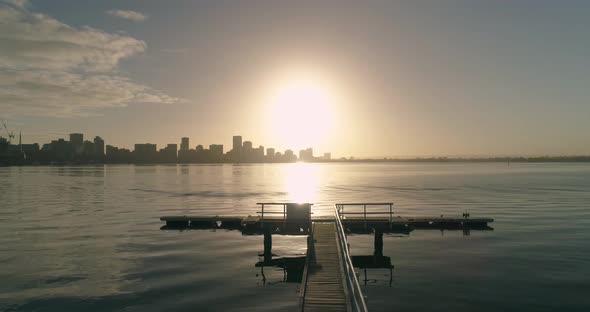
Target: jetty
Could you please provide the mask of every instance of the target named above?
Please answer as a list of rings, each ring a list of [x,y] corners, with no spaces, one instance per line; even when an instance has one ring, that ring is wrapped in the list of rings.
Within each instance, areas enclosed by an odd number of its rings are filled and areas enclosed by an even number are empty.
[[[334,205],[334,215],[313,217],[312,203],[267,202],[258,204],[260,208],[256,215],[244,216],[164,216],[159,219],[167,223],[161,228],[165,230],[192,229],[218,229],[239,230],[245,235],[264,235],[264,244],[263,261],[256,264],[257,267],[272,266],[280,266],[288,270],[287,266],[294,265],[297,269],[304,260],[303,271],[296,269],[291,271],[301,274],[301,285],[299,301],[300,311],[367,311],[365,299],[354,268],[383,268],[393,270],[390,257],[383,257],[383,233],[403,233],[408,234],[414,229],[462,230],[468,234],[470,230],[493,230],[487,225],[494,220],[490,218],[471,218],[467,212],[461,217],[408,217],[394,216],[393,203],[338,203]],[[272,234],[277,235],[308,235],[308,247],[305,259],[272,259]],[[350,256],[346,234],[374,234],[374,254],[366,256]]]

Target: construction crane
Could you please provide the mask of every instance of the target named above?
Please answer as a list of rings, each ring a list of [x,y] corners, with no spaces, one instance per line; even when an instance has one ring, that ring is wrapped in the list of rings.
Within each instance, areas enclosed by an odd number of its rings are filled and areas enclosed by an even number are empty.
[[[8,143],[10,143],[12,139],[16,138],[15,137],[15,135],[13,131],[9,131],[9,130],[6,125],[3,119],[2,122],[2,123],[5,130],[8,135]]]

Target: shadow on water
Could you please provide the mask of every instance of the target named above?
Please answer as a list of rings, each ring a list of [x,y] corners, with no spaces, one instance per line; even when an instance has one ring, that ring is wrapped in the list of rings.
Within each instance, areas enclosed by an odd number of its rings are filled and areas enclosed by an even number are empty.
[[[213,231],[212,236],[217,231],[240,231],[243,236],[263,236],[263,252],[251,256],[253,261],[257,255],[258,261],[254,262],[254,267],[259,269],[256,276],[260,281],[258,285],[268,286],[272,285],[299,284],[306,279],[307,255],[284,256],[273,254],[273,235],[293,235],[306,236],[310,234],[311,225],[305,230],[298,231],[291,229],[286,225],[278,226],[269,221],[250,228],[241,222],[245,219],[237,217],[164,217],[167,223],[160,230],[185,231],[193,230],[198,231]],[[403,226],[370,226],[349,222],[345,230],[346,235],[373,236],[373,246],[371,255],[366,248],[371,242],[363,243],[365,251],[358,255],[351,255],[352,265],[354,266],[359,283],[369,292],[379,289],[386,291],[394,286],[394,267],[392,257],[385,256],[383,239],[385,235],[389,237],[398,236],[408,237],[413,230],[439,231],[443,237],[446,231],[459,232],[468,237],[472,231],[493,231],[491,227],[458,222],[441,222],[440,218],[437,222],[415,222],[416,226],[407,227]],[[308,238],[306,247],[307,253],[314,254],[313,245]]]
[[[265,233],[258,233],[258,235],[263,235],[264,252],[258,254],[259,260],[254,266],[260,269],[260,275],[263,285],[271,285],[277,282],[272,283],[268,282],[264,271],[265,267],[269,267],[278,268],[283,270],[283,279],[279,282],[290,283],[301,283],[305,268],[306,256],[284,257],[276,257],[277,255],[272,253],[272,234],[267,232]],[[353,265],[358,268],[363,269],[387,269],[392,272],[394,267],[391,263],[391,258],[383,255],[382,232],[379,239],[376,240],[375,247],[376,249],[373,255],[366,255],[352,256]],[[241,226],[231,223],[226,222],[224,223],[219,222],[208,225],[197,225],[193,226],[177,225],[164,225],[159,230],[185,231],[188,230],[209,230],[207,231],[227,230],[231,231],[236,230],[242,230]],[[256,235],[256,233],[244,232],[243,235]],[[309,251],[310,246],[308,242],[307,247]],[[374,236],[379,238],[379,233]]]
[[[265,261],[260,261],[255,264],[255,267],[259,267],[263,285],[267,285],[267,280],[264,271],[264,267],[274,267],[283,269],[283,280],[280,282],[291,283],[301,283],[303,276],[305,265],[306,256],[302,256],[298,257],[283,257],[272,259]],[[274,284],[269,282],[268,285]]]

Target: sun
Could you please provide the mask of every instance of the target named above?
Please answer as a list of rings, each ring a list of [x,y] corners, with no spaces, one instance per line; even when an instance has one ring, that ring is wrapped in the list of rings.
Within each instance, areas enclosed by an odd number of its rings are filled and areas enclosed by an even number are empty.
[[[317,146],[323,144],[331,134],[335,111],[335,99],[333,93],[327,84],[318,79],[311,76],[294,76],[281,81],[276,86],[271,92],[268,103],[269,121],[270,130],[275,140],[297,150],[304,148]]]

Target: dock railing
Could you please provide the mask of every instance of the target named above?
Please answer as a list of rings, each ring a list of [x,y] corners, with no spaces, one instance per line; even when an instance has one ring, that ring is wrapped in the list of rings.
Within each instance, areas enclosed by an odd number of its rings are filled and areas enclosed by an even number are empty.
[[[346,289],[350,306],[353,312],[367,312],[368,310],[366,304],[352,261],[349,250],[349,248],[342,223],[338,203],[335,206],[335,218],[336,230],[340,248],[340,255],[342,259],[346,283]]]
[[[311,220],[311,207],[314,204],[308,203],[300,203],[278,202],[266,202],[262,203],[256,203],[261,206],[261,210],[256,212],[256,213],[261,215],[260,221],[263,226],[264,222],[265,215],[282,215],[282,223],[286,223],[289,217],[287,212],[288,206],[293,205],[309,206],[309,214],[304,216],[306,219]],[[264,210],[266,206],[266,211]],[[271,207],[271,210],[268,208]],[[283,207],[281,208],[277,207]]]
[[[394,203],[389,202],[383,203],[378,203],[376,202],[372,203],[335,203],[336,210],[341,217],[346,218],[347,215],[362,215],[365,227],[366,230],[367,226],[367,218],[373,216],[385,216],[388,218],[390,227],[392,226],[393,218],[393,207]],[[349,207],[353,209],[345,211],[344,208]],[[363,211],[360,211],[359,207],[362,207]],[[368,209],[373,209],[369,211]]]

